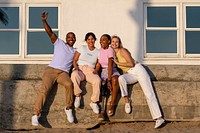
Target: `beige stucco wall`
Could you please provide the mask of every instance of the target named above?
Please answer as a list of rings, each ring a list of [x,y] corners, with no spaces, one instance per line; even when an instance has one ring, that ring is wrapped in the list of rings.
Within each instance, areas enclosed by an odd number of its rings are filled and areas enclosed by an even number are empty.
[[[143,17],[142,13],[143,8],[143,4],[141,0],[103,0],[63,0],[62,19],[64,29],[62,29],[62,36],[65,36],[66,32],[70,31],[74,31],[77,36],[77,41],[74,47],[77,47],[84,43],[84,38],[86,33],[90,31],[94,32],[98,39],[96,43],[96,47],[100,47],[99,41],[102,34],[107,33],[111,35],[119,35],[123,42],[124,47],[128,48],[132,54],[136,59],[141,60],[142,58],[142,29]]]

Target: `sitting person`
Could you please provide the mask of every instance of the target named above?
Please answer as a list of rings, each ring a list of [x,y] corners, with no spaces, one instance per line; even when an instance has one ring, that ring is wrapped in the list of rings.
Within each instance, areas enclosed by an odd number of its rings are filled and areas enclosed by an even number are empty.
[[[69,74],[71,67],[72,69],[72,64],[74,56],[74,54],[76,50],[73,46],[76,40],[76,35],[72,32],[67,33],[66,38],[66,43],[62,40],[56,36],[56,35],[48,24],[47,21],[48,13],[43,11],[42,16],[42,20],[45,30],[49,36],[53,45],[54,45],[54,53],[53,58],[51,62],[45,70],[43,75],[42,78],[42,86],[33,110],[32,123],[33,126],[38,126],[39,124],[38,118],[46,101],[47,97],[53,86],[55,82],[64,86],[66,91],[65,95],[66,99],[66,106],[64,110],[67,116],[68,121],[71,123],[75,122],[74,121],[74,117],[72,112],[73,102],[73,84],[70,78]]]
[[[98,72],[100,68],[100,66],[97,61],[98,59],[98,55],[99,51],[95,46],[96,37],[94,33],[90,32],[86,34],[85,39],[87,45],[83,45],[79,48],[77,50],[74,56],[73,64],[74,68],[71,75],[71,79],[74,85],[74,90],[75,100],[74,105],[77,109],[78,108],[80,107],[81,95],[82,91],[80,87],[80,82],[84,80],[92,84],[93,93],[92,91],[91,101],[90,105],[94,112],[98,114],[99,112],[99,108],[97,104],[98,101],[99,103],[100,92],[101,80],[98,74]]]
[[[117,70],[116,65],[113,61],[113,58],[115,58],[115,53],[113,49],[109,46],[111,42],[111,38],[110,35],[106,34],[103,34],[100,39],[101,48],[99,50],[99,57],[98,57],[100,65],[101,65],[102,69],[102,71],[101,76],[102,80],[107,80],[108,83],[107,83],[109,90],[110,88],[111,94],[111,99],[110,104],[108,108],[108,116],[113,116],[114,114],[115,103],[117,98],[117,94],[119,89],[118,78],[120,74],[119,73]]]
[[[126,113],[130,113],[131,111],[131,105],[130,100],[128,96],[127,84],[132,84],[137,82],[138,81],[146,97],[149,108],[152,116],[156,121],[155,128],[159,128],[165,121],[162,117],[160,109],[151,83],[150,78],[147,72],[141,64],[134,60],[132,58],[130,54],[126,49],[122,47],[121,39],[117,36],[113,36],[112,38],[111,45],[114,50],[116,54],[116,58],[114,60],[118,67],[122,69],[124,74],[119,76],[118,81],[119,79],[119,84],[121,92],[121,96],[124,97],[125,103],[125,111]]]

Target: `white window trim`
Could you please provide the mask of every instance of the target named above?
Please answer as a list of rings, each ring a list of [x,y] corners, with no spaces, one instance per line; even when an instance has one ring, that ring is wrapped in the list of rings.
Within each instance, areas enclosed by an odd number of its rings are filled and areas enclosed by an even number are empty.
[[[200,3],[194,3],[196,4],[192,3],[183,3],[183,10],[184,14],[183,18],[184,22],[183,20],[184,24],[183,22],[184,29],[183,27],[183,35],[184,41],[183,39],[184,47],[184,58],[199,58],[200,60],[200,54],[186,54],[186,47],[185,49],[186,45],[185,38],[186,38],[185,33],[187,31],[200,31],[200,28],[187,28],[186,25],[186,7],[189,6],[199,6],[200,8]]]
[[[18,31],[19,33],[19,54],[1,54],[0,57],[1,60],[6,60],[9,59],[7,60],[14,58],[21,58],[22,53],[21,49],[22,45],[22,38],[21,40],[22,32],[20,23],[21,23],[20,21],[19,24],[19,28],[17,29],[0,29],[0,31]],[[18,7],[19,8],[19,21],[22,19],[20,17],[22,16],[20,14],[22,14],[22,5],[20,4],[0,4],[2,7]]]
[[[147,27],[147,12],[147,7],[176,7],[176,18],[178,18],[179,18],[178,13],[178,8],[177,4],[165,4],[167,5],[159,4],[154,4],[150,3],[152,4],[145,4],[144,7],[144,20],[145,20],[144,23],[144,58],[171,58],[178,57],[180,55],[179,50],[178,50],[180,46],[179,45],[178,39],[179,37],[179,26],[177,21],[179,20],[177,19],[176,23],[177,27],[168,27],[170,28],[162,27]],[[146,45],[146,30],[176,30],[177,32],[177,52],[175,53],[147,53],[146,50],[147,52]]]
[[[27,43],[27,34],[28,32],[32,32],[36,31],[39,32],[43,31],[44,33],[45,29],[44,28],[40,29],[30,29],[29,26],[29,7],[58,7],[58,27],[57,29],[53,28],[51,29],[54,31],[58,31],[58,35],[60,35],[60,5],[58,4],[27,4],[26,13],[26,18],[25,16],[27,25],[26,28],[26,35],[25,40],[26,38],[25,42]],[[37,60],[41,58],[41,56],[44,60],[47,59],[48,59],[52,57],[52,54],[36,54],[38,55],[29,54],[28,56],[27,51],[27,45],[25,45],[24,53],[25,57],[25,58],[29,59],[28,58],[32,60]]]
[[[191,30],[190,28],[186,28],[186,6],[200,6],[200,2],[194,2],[190,1],[192,2],[172,2],[169,4],[171,2],[166,3],[159,3],[159,4],[151,2],[152,3],[145,3],[144,6],[144,20],[148,19],[147,18],[147,6],[156,6],[160,7],[165,6],[163,7],[170,6],[176,6],[177,27],[177,54],[146,54],[146,29],[153,29],[151,28],[147,28],[147,21],[144,21],[144,35],[143,33],[144,39],[144,48],[143,63],[146,64],[153,64],[158,65],[163,64],[174,65],[172,64],[181,65],[200,65],[200,54],[186,54],[185,43],[185,30]],[[194,28],[196,29],[191,29],[193,30],[200,31],[200,28]],[[168,29],[172,29],[174,28],[170,28]]]
[[[61,2],[53,2],[49,0],[44,0],[46,1],[25,2],[12,2],[12,3],[5,1],[4,3],[0,3],[1,6],[4,7],[19,7],[19,29],[0,29],[0,31],[19,31],[19,54],[12,55],[10,54],[1,54],[0,57],[0,64],[47,64],[51,61],[53,54],[46,54],[28,55],[26,54],[27,48],[27,32],[30,31],[34,31],[34,29],[28,29],[28,24],[29,17],[28,19],[29,11],[29,7],[57,7],[58,9],[58,28],[56,29],[53,28],[52,30],[54,31],[58,31],[58,36],[62,35],[61,34],[61,30],[60,30],[62,19],[60,15],[62,5]],[[43,29],[39,29],[39,31],[46,31]]]

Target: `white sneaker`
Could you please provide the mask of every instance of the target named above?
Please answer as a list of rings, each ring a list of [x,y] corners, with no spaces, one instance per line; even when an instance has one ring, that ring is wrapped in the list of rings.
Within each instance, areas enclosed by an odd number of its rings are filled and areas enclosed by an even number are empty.
[[[125,111],[128,115],[131,111],[131,103],[129,102],[127,103],[125,103]]]
[[[32,125],[34,126],[38,126],[39,124],[38,120],[39,116],[35,115],[33,115],[32,118]]]
[[[94,113],[99,114],[99,108],[97,104],[98,103],[95,103],[91,102],[90,105],[93,110]]]
[[[79,96],[80,97],[75,97],[75,101],[74,104],[75,108],[79,108],[80,106],[81,97]]]
[[[65,109],[67,108],[64,109],[67,116],[68,121],[71,123],[75,122],[74,121],[74,118],[72,113],[72,109]]]
[[[158,120],[157,118],[156,123],[154,128],[158,128],[163,124],[165,123],[165,120],[162,118],[159,119]]]

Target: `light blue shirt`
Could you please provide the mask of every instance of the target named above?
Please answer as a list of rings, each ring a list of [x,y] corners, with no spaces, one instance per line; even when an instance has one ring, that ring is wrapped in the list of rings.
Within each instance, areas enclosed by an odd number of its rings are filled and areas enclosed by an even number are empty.
[[[74,56],[74,54],[76,50],[75,48],[71,47],[62,40],[58,38],[57,38],[56,42],[54,44],[54,53],[53,58],[49,65],[48,66],[65,71],[69,73],[70,69],[71,69]]]
[[[90,50],[89,49],[87,45],[83,45],[77,49],[77,52],[81,53],[80,54],[77,64],[80,65],[87,65],[93,68],[95,68],[95,67],[98,57],[99,50],[96,48],[93,50],[92,51]]]

